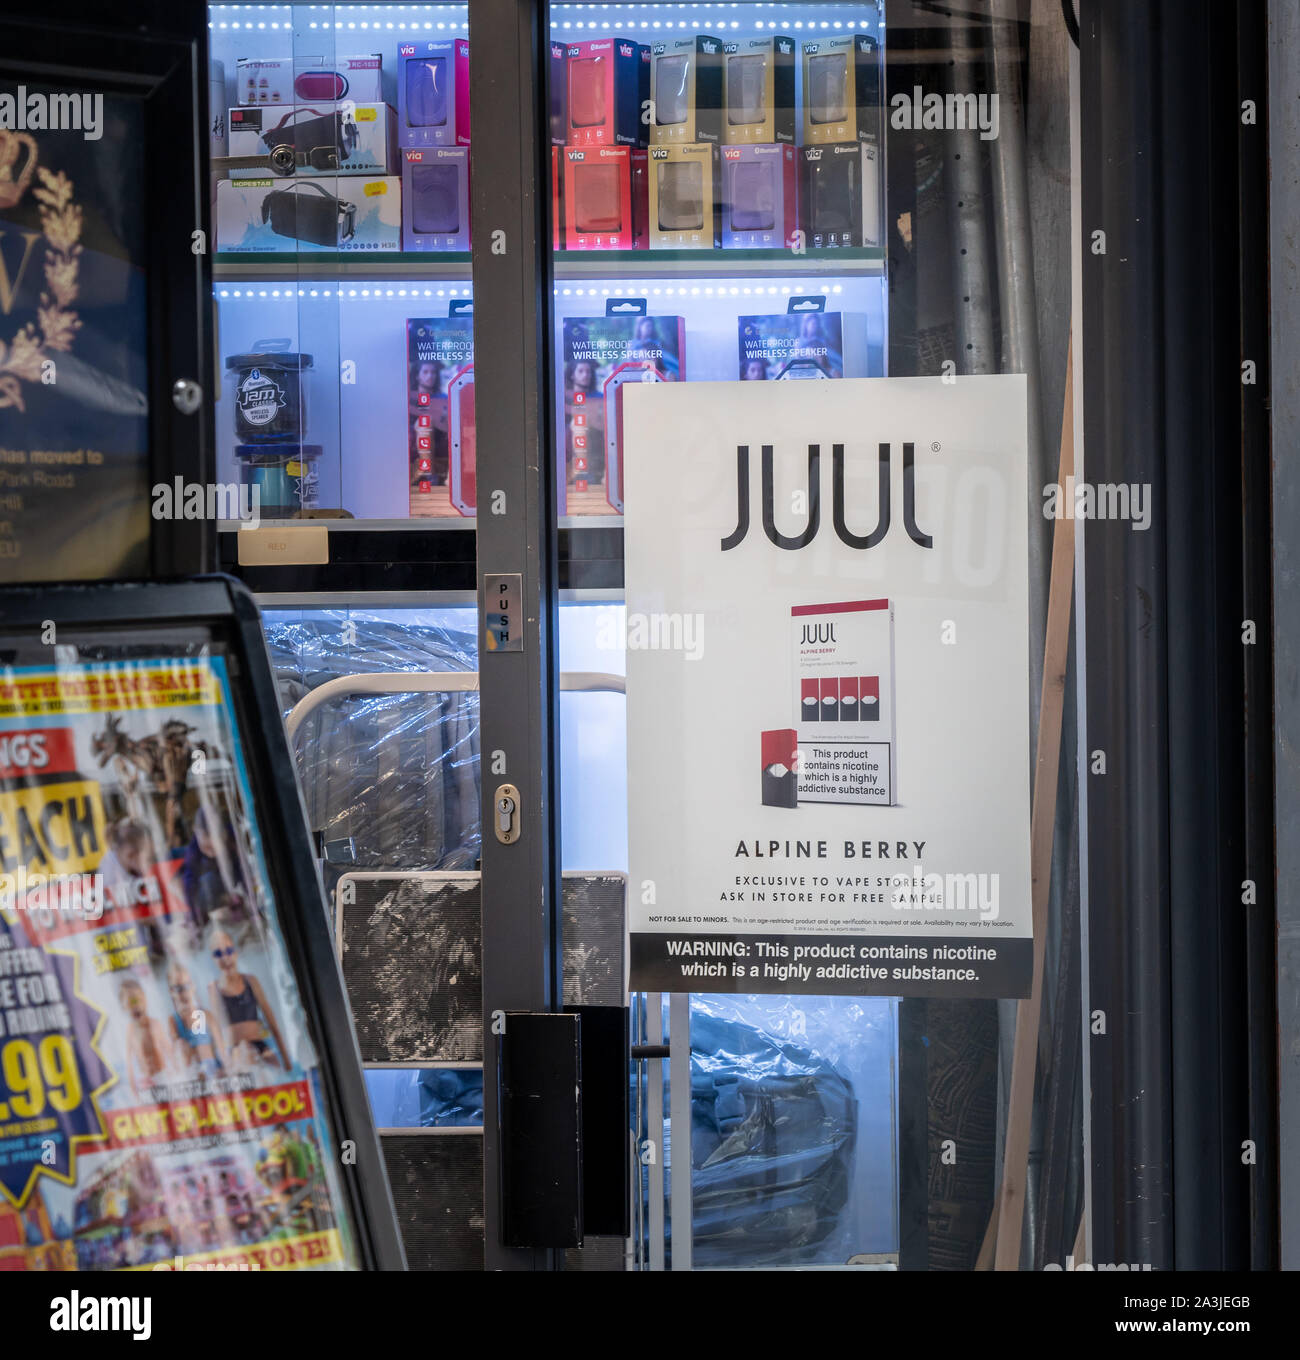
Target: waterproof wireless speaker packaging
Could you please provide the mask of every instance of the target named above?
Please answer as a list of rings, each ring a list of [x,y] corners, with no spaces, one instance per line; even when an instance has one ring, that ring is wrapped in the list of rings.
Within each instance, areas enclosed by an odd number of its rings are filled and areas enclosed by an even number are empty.
[[[725,248],[777,248],[794,245],[798,227],[797,200],[798,167],[795,148],[787,145],[722,146],[719,156],[721,244]]]
[[[407,352],[408,450],[412,516],[474,514],[473,320],[471,302],[453,301],[447,317],[407,320]],[[452,486],[449,500],[434,495],[434,487]]]
[[[795,143],[795,42],[786,36],[725,42],[723,49],[724,99],[723,140],[730,144]]]
[[[568,44],[563,71],[565,91],[566,144],[571,147],[616,146],[645,146],[647,132],[640,113],[649,95],[650,48],[627,39],[613,38]]]
[[[402,249],[410,251],[466,251],[470,250],[469,187],[470,152],[468,147],[436,147],[404,150],[402,169]]]
[[[643,248],[648,244],[647,219],[647,152],[635,147],[564,148],[563,202],[565,215],[565,244],[569,250]]]
[[[825,295],[792,298],[785,314],[742,316],[738,319],[738,377],[745,381],[821,379],[868,376],[867,317],[860,313],[825,312]]]
[[[715,218],[714,169],[715,148],[707,144],[675,144],[650,147],[649,168],[649,203],[650,245],[652,249],[711,249],[717,244]]]
[[[793,676],[792,710],[796,718],[798,737],[798,802],[815,802],[892,805],[897,802],[897,758],[895,725],[893,607],[888,598],[831,603],[811,603],[791,608]]]
[[[801,147],[802,177],[800,192],[800,217],[806,246],[817,248],[880,246],[882,242],[881,202],[881,164],[877,147],[868,141]]]
[[[241,105],[291,105],[295,103],[350,100],[356,102],[379,103],[383,98],[381,90],[382,59],[379,53],[339,57],[299,54],[291,58],[258,59],[240,58],[235,64],[236,98]]]
[[[398,51],[398,136],[401,147],[416,147],[470,145],[469,44],[465,39],[450,41],[400,44]]]
[[[563,318],[565,480],[560,489],[561,513],[623,512],[623,387],[627,382],[678,381],[684,380],[684,322],[681,317],[648,315],[645,298],[612,298],[607,301],[605,317]]]
[[[651,145],[718,142],[722,136],[722,42],[716,37],[700,35],[694,37],[654,44],[651,48],[651,98],[653,102],[653,118],[649,129]]]
[[[385,104],[360,104],[336,110],[324,104],[283,107],[234,108],[229,110],[229,154],[233,157],[259,157],[262,165],[246,169],[231,169],[234,178],[258,178],[269,174],[287,176],[386,174],[393,168],[396,143],[395,113]]]
[[[332,180],[282,179],[218,180],[216,204],[216,236],[218,252],[280,253],[293,251],[358,252],[399,251],[401,244],[401,180],[394,176],[371,178],[357,176]]]
[[[803,72],[803,139],[805,146],[867,139],[880,146],[881,96],[881,50],[877,39],[864,33],[804,43],[802,54]]]

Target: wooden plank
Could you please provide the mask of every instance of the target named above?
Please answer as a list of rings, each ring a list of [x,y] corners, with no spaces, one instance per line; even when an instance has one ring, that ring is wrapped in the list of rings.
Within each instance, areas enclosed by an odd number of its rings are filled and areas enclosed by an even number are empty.
[[[1074,518],[1056,519],[1054,529],[1031,822],[1031,885],[1034,946],[1031,996],[1018,1002],[1002,1174],[997,1207],[998,1222],[994,1269],[1002,1271],[1019,1269],[1031,1120],[1037,1062],[1043,974],[1065,683],[1069,651],[1074,555]],[[1067,351],[1067,369],[1057,485],[1064,487],[1074,468],[1072,339]]]
[[[976,1271],[987,1271],[993,1268],[994,1255],[999,1217],[999,1203],[995,1200],[984,1238],[982,1242],[975,1267]]]

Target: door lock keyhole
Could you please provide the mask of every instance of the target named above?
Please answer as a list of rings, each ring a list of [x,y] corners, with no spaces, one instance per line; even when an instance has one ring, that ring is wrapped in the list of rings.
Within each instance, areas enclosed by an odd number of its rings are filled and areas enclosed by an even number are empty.
[[[494,810],[493,821],[496,838],[503,844],[513,844],[520,836],[520,797],[518,789],[510,784],[504,784],[498,787],[494,795]]]

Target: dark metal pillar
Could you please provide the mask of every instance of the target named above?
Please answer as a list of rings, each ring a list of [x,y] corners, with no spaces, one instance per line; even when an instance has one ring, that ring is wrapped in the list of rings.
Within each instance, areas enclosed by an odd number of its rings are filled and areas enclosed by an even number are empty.
[[[1268,679],[1250,648],[1269,649],[1267,572],[1258,569],[1258,538],[1267,535],[1267,484],[1259,469],[1258,411],[1267,390],[1266,344],[1259,323],[1265,274],[1252,217],[1264,218],[1263,147],[1242,151],[1242,102],[1258,68],[1263,35],[1252,3],[1227,13],[1201,0],[1132,5],[1100,0],[1086,8],[1082,25],[1083,165],[1085,464],[1088,482],[1136,485],[1152,498],[1150,529],[1119,518],[1086,524],[1090,957],[1092,1087],[1093,1261],[1188,1269],[1243,1269],[1257,1259],[1275,1201],[1272,1129],[1261,1127],[1274,1085],[1272,1026],[1255,1015],[1269,956],[1242,885],[1261,856],[1259,826],[1272,817],[1271,768],[1252,730]],[[1216,79],[1204,81],[1204,34],[1216,34]],[[1242,638],[1246,618],[1257,620],[1257,639]]]
[[[496,1045],[502,1012],[555,1010],[560,998],[558,810],[558,727],[556,492],[550,442],[550,355],[546,339],[551,291],[545,192],[543,99],[546,8],[525,0],[473,0],[469,7],[470,40],[477,55],[471,66],[473,272],[475,307],[478,517],[477,522],[481,709],[484,1067],[484,1170],[485,1264],[487,1269],[547,1269],[554,1264],[551,1251],[511,1251],[501,1245],[500,1142]],[[482,619],[485,574],[519,574],[523,648],[519,651],[490,650]],[[508,845],[497,840],[493,821],[497,787],[508,782],[519,790],[520,834]]]

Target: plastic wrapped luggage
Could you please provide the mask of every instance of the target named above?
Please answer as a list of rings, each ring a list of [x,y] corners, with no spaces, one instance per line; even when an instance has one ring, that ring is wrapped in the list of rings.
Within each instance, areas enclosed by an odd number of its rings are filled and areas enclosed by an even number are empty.
[[[478,696],[472,693],[344,695],[329,700],[307,718],[294,744],[310,825],[326,855],[328,878],[350,869],[468,870],[476,866],[480,834]],[[304,696],[328,680],[363,673],[475,671],[474,637],[423,621],[393,621],[342,610],[303,614],[267,611],[263,623],[285,714]]]

